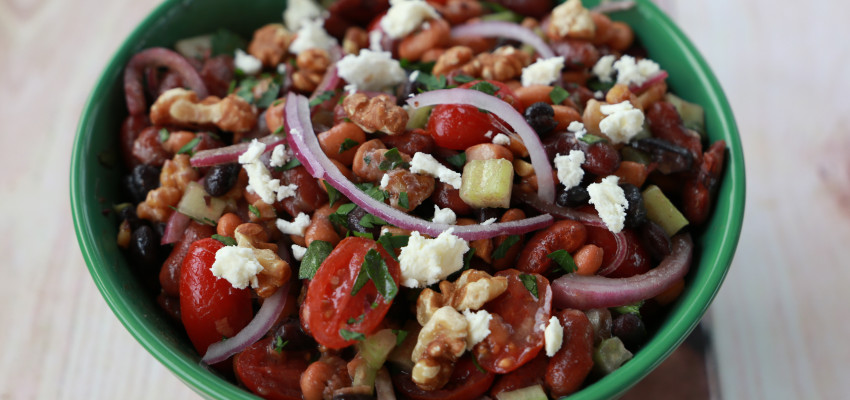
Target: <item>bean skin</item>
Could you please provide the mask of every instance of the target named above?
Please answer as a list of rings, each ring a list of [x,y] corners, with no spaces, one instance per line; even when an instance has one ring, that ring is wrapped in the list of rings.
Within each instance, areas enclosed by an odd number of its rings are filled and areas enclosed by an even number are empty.
[[[550,360],[546,370],[545,383],[552,396],[556,398],[570,394],[580,388],[593,366],[592,354],[593,350],[594,334],[592,326],[586,315],[579,310],[567,309],[555,313],[564,329],[563,342],[561,348]]]
[[[579,249],[585,242],[587,238],[587,228],[581,223],[570,220],[564,220],[557,222],[544,230],[537,232],[528,242],[520,254],[517,264],[518,270],[528,273],[536,273],[544,275],[551,274],[555,261],[546,257],[551,253],[560,249],[572,253]]]

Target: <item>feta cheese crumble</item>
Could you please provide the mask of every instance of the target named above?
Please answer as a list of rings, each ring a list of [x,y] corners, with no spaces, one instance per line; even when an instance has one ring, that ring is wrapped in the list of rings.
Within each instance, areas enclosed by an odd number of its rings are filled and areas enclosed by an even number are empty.
[[[554,31],[561,37],[565,37],[572,33],[576,34],[587,33],[595,33],[595,25],[588,9],[584,8],[580,0],[569,0],[552,9],[550,23],[550,32],[554,27]]]
[[[546,355],[549,357],[553,357],[561,347],[562,345],[564,330],[556,316],[552,316],[549,321],[544,331],[544,338]]]
[[[374,91],[382,91],[394,85],[404,82],[408,79],[407,75],[400,65],[398,60],[393,59],[390,52],[382,51],[374,51],[367,49],[362,49],[358,55],[350,54],[345,56],[336,64],[339,76],[359,90]]]
[[[300,236],[304,236],[306,230],[309,226],[311,222],[310,216],[302,212],[296,216],[292,222],[281,219],[276,219],[276,227],[284,234]]]
[[[587,132],[583,123],[576,121],[574,121],[569,124],[567,130],[573,133],[576,139],[581,139]]]
[[[610,231],[614,233],[618,233],[623,229],[627,210],[629,205],[622,188],[618,186],[619,176],[611,175],[601,180],[601,183],[593,183],[589,185],[587,189],[590,197],[589,203],[593,205],[602,220]]]
[[[260,160],[260,156],[265,152],[266,145],[254,139],[250,144],[248,148],[238,159],[247,173],[249,180],[248,186],[246,188],[249,192],[257,194],[266,204],[272,204],[276,201],[280,201],[285,198],[294,196],[298,185],[292,184],[281,187],[279,179],[272,179],[270,172]]]
[[[430,19],[436,19],[440,17],[434,8],[425,1],[417,0],[392,0],[390,8],[380,22],[380,26],[392,39],[399,39],[406,36],[420,27],[422,23]]]
[[[612,55],[607,55],[599,58],[599,59],[592,69],[592,73],[597,76],[600,82],[607,83],[613,82],[613,75],[615,71],[613,67],[614,63],[616,60],[616,56]]]
[[[283,19],[287,28],[291,31],[294,32],[298,31],[306,22],[317,19],[321,17],[322,12],[318,5],[313,0],[289,0],[287,3],[287,7],[283,14]]]
[[[633,107],[630,102],[626,101],[617,104],[600,106],[600,112],[607,116],[599,122],[600,131],[610,138],[613,144],[623,143],[627,143],[642,130],[644,121],[644,115],[642,111]]]
[[[634,57],[625,55],[613,64],[613,68],[617,70],[617,83],[628,85],[641,85],[649,78],[660,72],[660,68],[658,64],[649,59],[642,59],[636,62]]]
[[[493,217],[482,222],[481,225],[490,225],[496,222],[497,218]]]
[[[492,139],[492,143],[494,144],[506,146],[510,145],[511,141],[511,140],[507,135],[500,133],[499,133]]]
[[[310,49],[321,49],[327,51],[337,43],[336,39],[328,35],[324,29],[322,19],[305,21],[298,30],[296,38],[290,45],[289,49],[290,53],[297,54]]]
[[[491,332],[489,328],[489,321],[493,319],[492,315],[488,312],[484,310],[474,311],[468,309],[463,311],[463,315],[467,321],[468,325],[467,345],[467,349],[470,350],[478,343],[484,340]]]
[[[557,170],[557,175],[560,182],[568,189],[579,185],[584,176],[584,171],[580,166],[585,162],[586,158],[584,152],[580,150],[571,150],[568,155],[563,155],[557,154],[554,160],[554,164]]]
[[[233,246],[226,246],[219,249],[216,253],[214,262],[210,269],[214,276],[225,279],[235,288],[240,289],[246,288],[249,284],[253,287],[257,287],[258,283],[257,274],[264,269],[257,259],[253,250],[249,248]]]
[[[437,238],[429,239],[423,237],[415,230],[410,237],[407,246],[401,248],[399,258],[402,286],[413,288],[424,287],[440,281],[463,267],[463,256],[469,249],[467,242],[453,235],[453,228],[441,233]]]
[[[438,205],[434,205],[435,210],[434,215],[432,219],[433,222],[445,224],[452,225],[456,224],[457,220],[456,215],[453,210],[447,207],[447,208],[440,209]]]
[[[390,178],[388,174],[386,172],[382,177],[380,183],[380,188],[384,190],[386,190],[389,184]]]
[[[541,59],[532,64],[527,67],[523,68],[521,78],[522,86],[541,85],[549,85],[558,80],[565,63],[564,57],[554,57],[546,59]]]
[[[291,244],[292,254],[295,259],[295,260],[300,261],[304,258],[305,254],[306,254],[307,248],[301,246],[296,244]]]
[[[290,159],[290,155],[287,153],[286,148],[283,144],[278,144],[273,150],[271,155],[270,164],[273,167],[281,167],[287,163]]]
[[[460,189],[462,181],[461,174],[446,167],[437,161],[432,155],[420,152],[414,154],[410,164],[410,171],[414,173],[428,175],[438,179],[442,182],[450,185],[456,189]]]
[[[255,57],[247,53],[241,49],[235,49],[234,64],[235,68],[241,71],[247,75],[254,75],[260,72],[262,68],[262,62]]]

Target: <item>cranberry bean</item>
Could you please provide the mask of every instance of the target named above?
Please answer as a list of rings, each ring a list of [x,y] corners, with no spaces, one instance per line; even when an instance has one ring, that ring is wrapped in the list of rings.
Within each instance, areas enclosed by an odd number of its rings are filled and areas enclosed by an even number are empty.
[[[562,249],[572,253],[579,249],[585,242],[587,238],[587,229],[584,224],[569,219],[557,222],[544,230],[537,232],[528,242],[521,252],[517,261],[517,268],[521,271],[529,273],[538,273],[544,275],[550,274],[555,262],[547,257],[552,252]]]
[[[435,188],[430,198],[435,204],[441,208],[449,208],[459,216],[472,214],[473,209],[461,199],[459,195],[459,190],[443,182],[436,182]]]
[[[397,148],[401,152],[409,155],[413,155],[418,152],[429,154],[433,152],[435,145],[434,139],[422,129],[416,129],[412,131],[398,135],[385,135],[379,139],[385,144],[387,148]]]

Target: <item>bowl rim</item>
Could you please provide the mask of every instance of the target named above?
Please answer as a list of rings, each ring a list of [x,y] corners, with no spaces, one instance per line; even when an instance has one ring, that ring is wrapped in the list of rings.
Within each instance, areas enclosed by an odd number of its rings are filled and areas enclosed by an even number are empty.
[[[685,57],[698,66],[696,71],[701,85],[705,87],[709,103],[702,106],[717,109],[720,126],[712,128],[724,133],[727,146],[727,168],[732,172],[725,177],[730,188],[730,206],[724,215],[715,210],[712,219],[720,219],[722,227],[716,234],[722,238],[714,268],[710,269],[702,287],[694,287],[695,293],[690,296],[691,303],[671,311],[664,325],[640,351],[624,366],[571,396],[570,399],[588,399],[617,397],[641,380],[677,348],[697,325],[717,293],[730,267],[741,233],[745,204],[745,170],[741,140],[730,106],[720,84],[704,59],[684,33],[668,16],[649,0],[637,0],[637,9],[649,15],[670,34]],[[130,303],[111,287],[107,275],[96,266],[107,262],[92,239],[97,234],[84,204],[83,182],[83,156],[87,155],[85,135],[94,118],[92,109],[96,108],[101,94],[106,93],[110,84],[108,78],[124,68],[127,55],[152,27],[174,7],[180,4],[183,0],[166,0],[159,5],[140,22],[112,55],[84,105],[74,141],[70,166],[70,198],[76,236],[87,267],[96,286],[119,321],[146,350],[193,390],[207,398],[227,398],[254,399],[258,397],[215,375],[204,371],[205,367],[190,362],[170,351],[154,331],[137,315],[130,311]]]

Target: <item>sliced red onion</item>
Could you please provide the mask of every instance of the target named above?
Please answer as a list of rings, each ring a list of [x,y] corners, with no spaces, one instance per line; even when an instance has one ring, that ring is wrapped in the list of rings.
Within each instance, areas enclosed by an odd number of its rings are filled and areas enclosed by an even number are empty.
[[[500,118],[513,128],[523,141],[527,149],[538,180],[538,195],[541,200],[550,204],[554,203],[555,191],[555,184],[552,175],[552,168],[539,137],[533,129],[529,126],[524,117],[509,104],[498,98],[476,90],[457,88],[431,91],[423,93],[407,100],[408,104],[414,107],[419,107],[443,104],[457,104],[470,105],[491,112]]]
[[[211,365],[223,361],[261,339],[271,328],[286,305],[290,284],[288,282],[282,286],[271,296],[265,299],[261,307],[250,323],[246,326],[235,336],[224,341],[215,343],[209,346],[206,353],[202,358],[202,362]]]
[[[625,0],[623,1],[604,1],[595,7],[591,9],[591,11],[601,13],[609,13],[628,10],[635,7],[635,2],[630,0]]]
[[[375,391],[377,400],[396,400],[394,389],[389,373],[385,367],[378,370],[375,381]]]
[[[251,144],[246,142],[224,147],[199,151],[189,160],[192,167],[204,167],[228,163],[233,163],[238,161],[238,157],[246,151]],[[257,140],[260,142],[266,144],[265,152],[272,151],[277,145],[285,143],[286,139],[284,135],[271,134]]]
[[[610,232],[610,231],[605,223],[598,218],[594,221],[585,221],[584,224],[604,229],[613,235],[616,243],[616,251],[613,258],[609,263],[598,270],[596,274],[602,276],[606,276],[617,270],[625,259],[628,252],[627,244],[628,245],[625,235],[622,230],[616,233]]]
[[[144,94],[143,79],[144,72],[146,68],[166,67],[180,75],[184,84],[196,93],[199,99],[205,99],[208,95],[207,88],[197,71],[183,56],[171,50],[164,48],[149,48],[134,55],[127,64],[124,74],[124,85],[126,101],[129,113],[133,115],[143,114],[147,112],[147,105]]]
[[[455,235],[465,240],[474,240],[490,238],[501,235],[521,234],[546,227],[552,223],[553,219],[549,214],[517,221],[484,225],[473,225],[459,226],[430,222],[407,214],[371,197],[359,189],[340,172],[322,151],[312,127],[307,99],[290,92],[285,109],[285,123],[289,132],[288,141],[295,155],[313,177],[325,179],[344,195],[370,213],[377,216],[394,225],[404,229],[413,230],[432,236],[436,236],[451,228]]]
[[[553,51],[539,36],[529,29],[517,24],[503,21],[484,21],[480,22],[472,23],[457,26],[451,29],[451,37],[503,37],[513,39],[532,46],[541,58],[550,58],[555,56]]]
[[[609,278],[598,276],[583,276],[575,274],[568,274],[556,279],[552,282],[553,298],[553,306],[560,308],[574,308],[583,310],[621,306],[654,297],[662,293],[687,274],[692,260],[693,241],[688,233],[676,235],[672,239],[672,252],[655,268],[643,274],[625,278]]]
[[[171,244],[177,242],[182,239],[184,233],[190,222],[190,218],[187,216],[177,211],[174,211],[168,221],[161,239],[161,245]]]
[[[649,78],[642,84],[630,87],[630,91],[636,95],[638,95],[642,93],[655,84],[666,79],[668,76],[668,71],[662,70],[656,74]]]

